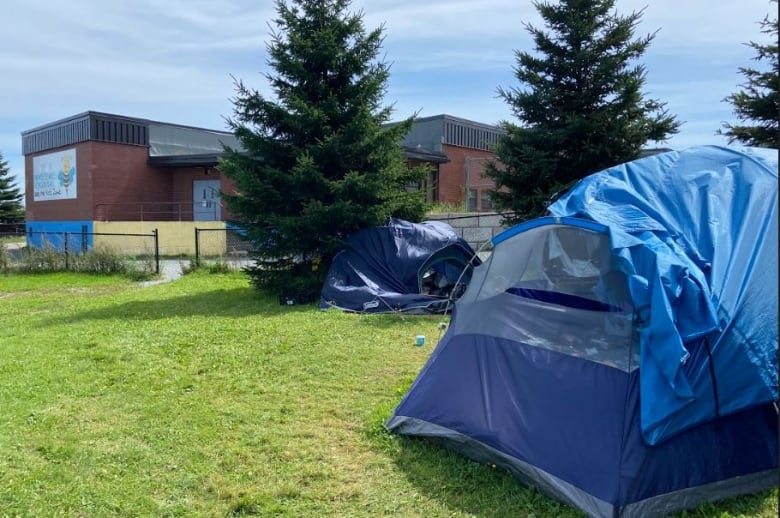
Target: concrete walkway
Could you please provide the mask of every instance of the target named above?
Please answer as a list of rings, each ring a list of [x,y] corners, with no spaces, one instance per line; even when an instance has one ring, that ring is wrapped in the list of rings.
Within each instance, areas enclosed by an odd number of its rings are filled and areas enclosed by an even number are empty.
[[[149,286],[177,280],[183,276],[183,268],[188,265],[189,261],[181,260],[161,260],[160,263],[160,277],[149,281],[143,281],[139,284],[143,286]]]
[[[186,259],[181,259],[177,260],[160,260],[160,277],[156,279],[142,282],[143,287],[173,281],[182,277],[184,269],[190,267],[190,260]],[[234,259],[226,261],[231,269],[239,270],[254,263],[254,260],[244,259]]]
[[[12,260],[18,260],[22,249],[25,248],[26,244],[25,242],[12,242],[10,243],[3,243],[5,248]]]

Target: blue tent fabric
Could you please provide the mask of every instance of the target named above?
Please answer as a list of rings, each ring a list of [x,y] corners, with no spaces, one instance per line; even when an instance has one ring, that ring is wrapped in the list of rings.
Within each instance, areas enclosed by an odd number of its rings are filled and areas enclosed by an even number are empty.
[[[482,336],[455,335],[435,352],[387,424],[389,429],[397,433],[448,439],[448,446],[475,459],[507,468],[522,480],[538,485],[547,493],[594,516],[656,516],[729,495],[727,480],[736,481],[737,494],[773,487],[777,480],[777,415],[772,405],[762,405],[695,428],[653,447],[643,442],[639,424],[639,371],[627,372],[509,340]]]
[[[455,304],[450,326],[385,426],[394,433],[436,438],[470,458],[504,467],[521,480],[594,516],[662,516],[706,502],[776,487],[778,474],[777,273],[777,151],[706,146],[661,154],[602,171],[583,180],[549,208],[552,215],[516,225],[493,238],[494,250],[481,266],[475,267],[466,292]]]
[[[552,215],[586,218],[610,227],[614,255],[621,258],[624,271],[629,274],[633,297],[648,305],[648,322],[641,332],[642,380],[642,431],[649,444],[659,442],[682,430],[713,418],[774,400],[778,398],[777,355],[778,344],[777,323],[777,186],[778,156],[776,150],[703,146],[656,155],[624,164],[587,177],[549,208]],[[686,375],[684,366],[694,347],[701,347],[702,339],[707,341],[715,371],[717,402],[708,369]]]
[[[470,245],[458,235],[450,225],[437,221],[413,223],[392,217],[387,225],[363,230],[349,237],[344,249],[336,255],[327,275],[321,294],[320,306],[322,310],[332,307],[355,312],[378,313],[395,311],[412,312],[440,311],[447,298],[421,292],[419,282],[422,268],[427,266],[433,258],[441,257],[442,261],[433,261],[432,269],[451,284],[455,284],[468,264],[479,264],[479,260]],[[463,283],[468,282],[468,275],[459,280]]]

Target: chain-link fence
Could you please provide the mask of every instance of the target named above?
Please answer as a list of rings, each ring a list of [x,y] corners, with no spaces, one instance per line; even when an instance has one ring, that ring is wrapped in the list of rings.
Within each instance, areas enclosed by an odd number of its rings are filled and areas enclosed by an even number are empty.
[[[25,223],[0,223],[0,239],[7,241],[23,241],[25,238]]]
[[[162,252],[168,257],[192,257],[193,250],[195,263],[199,266],[202,261],[226,263],[230,266],[243,267],[250,263],[249,254],[252,244],[244,238],[246,232],[237,227],[217,228],[205,228],[195,227],[191,242],[178,233],[173,233],[168,229],[161,240],[157,227],[148,233],[114,232],[88,232],[86,225],[82,231],[48,231],[25,229],[23,224],[4,232],[0,235],[13,235],[18,237],[19,242],[15,248],[26,249],[28,253],[45,251],[52,256],[50,260],[54,262],[54,255],[60,255],[67,269],[74,264],[74,258],[83,255],[98,252],[133,261],[153,261],[155,272],[160,273],[160,258]],[[20,256],[22,252],[14,255]]]
[[[245,231],[236,227],[218,228],[196,228],[194,233],[195,245],[195,263],[199,264],[204,260],[216,260],[230,263],[243,264],[248,262],[248,254],[251,249],[251,243],[245,239]]]
[[[64,262],[64,267],[67,271],[73,265],[78,264],[78,257],[98,253],[106,258],[114,257],[132,261],[154,261],[155,274],[160,274],[160,251],[158,230],[154,229],[150,234],[117,233],[100,233],[83,231],[79,232],[41,231],[26,230],[26,243],[31,252],[38,251],[37,259],[55,261],[54,255],[61,255]],[[44,252],[54,254],[50,256],[39,253]]]

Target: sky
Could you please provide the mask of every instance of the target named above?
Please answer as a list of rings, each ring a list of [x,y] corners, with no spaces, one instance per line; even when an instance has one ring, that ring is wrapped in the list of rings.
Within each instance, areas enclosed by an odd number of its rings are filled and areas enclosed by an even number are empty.
[[[96,0],[8,0],[3,7],[3,33],[0,44],[0,149],[20,190],[24,190],[24,160],[21,154],[21,132],[66,117],[90,110],[219,130],[227,130],[225,118],[231,116],[235,77],[269,98],[274,98],[264,75],[270,71],[266,47],[276,13],[272,0],[135,0],[131,2]],[[514,78],[515,51],[535,52],[525,24],[545,28],[531,0],[353,0],[350,11],[362,11],[367,31],[383,25],[385,38],[381,58],[392,66],[384,104],[394,106],[393,119],[445,114],[490,124],[504,120],[517,123],[508,105],[496,95],[497,89],[523,86]],[[726,139],[714,134],[724,121],[737,122],[725,97],[738,90],[744,79],[737,68],[755,66],[755,52],[746,45],[748,41],[767,42],[758,22],[778,8],[768,0],[616,0],[616,12],[624,15],[645,8],[635,37],[655,33],[654,40],[639,62],[647,68],[644,98],[660,100],[683,123],[679,133],[660,145],[676,149],[705,144],[727,144]]]

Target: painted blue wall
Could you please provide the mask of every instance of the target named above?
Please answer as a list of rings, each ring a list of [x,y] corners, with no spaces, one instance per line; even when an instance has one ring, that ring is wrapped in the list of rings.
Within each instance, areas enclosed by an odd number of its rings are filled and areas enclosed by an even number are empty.
[[[76,253],[93,249],[93,221],[28,221],[26,224],[27,246],[37,248],[50,247],[60,252],[64,251],[67,238],[67,251]]]

